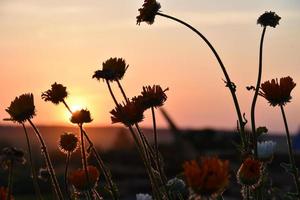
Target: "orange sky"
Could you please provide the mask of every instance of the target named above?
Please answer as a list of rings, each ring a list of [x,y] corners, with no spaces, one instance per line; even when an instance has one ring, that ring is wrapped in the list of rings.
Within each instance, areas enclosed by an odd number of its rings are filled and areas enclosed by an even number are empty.
[[[208,48],[193,33],[182,26],[164,18],[158,17],[153,25],[135,26],[136,11],[142,4],[142,0],[75,0],[71,1],[63,0],[1,0],[0,5],[0,112],[0,119],[9,116],[4,110],[16,96],[26,92],[32,92],[35,96],[37,115],[34,121],[41,124],[68,124],[68,115],[62,105],[56,106],[41,100],[40,93],[50,88],[54,81],[67,85],[70,96],[67,100],[71,106],[80,105],[90,110],[94,119],[92,126],[111,124],[109,111],[114,107],[105,84],[91,79],[93,72],[101,67],[101,63],[110,57],[124,57],[130,66],[122,82],[129,96],[137,95],[144,84],[160,84],[164,87],[170,87],[166,108],[179,126],[199,128],[204,127],[234,128],[236,124],[236,117],[231,97],[222,80],[223,76],[217,63]],[[298,84],[293,92],[293,100],[286,108],[291,130],[297,131],[300,121],[300,59],[299,55],[300,47],[300,4],[298,0],[255,0],[249,1],[229,0],[223,3],[219,0],[202,1],[198,0],[165,0],[161,2],[163,12],[176,16],[192,24],[204,33],[214,44],[225,64],[232,79],[238,87],[237,92],[243,110],[249,119],[250,104],[253,94],[244,88],[249,85],[254,85],[257,73],[259,40],[262,28],[256,24],[256,18],[266,10],[276,11],[282,18],[277,29],[268,28],[265,42],[264,67],[263,80],[290,75]],[[257,110],[257,124],[266,126],[273,131],[282,131],[283,127],[279,110],[269,107],[266,100],[259,98]],[[159,117],[159,126],[166,126],[165,121]],[[143,125],[150,125],[151,120],[148,116]]]

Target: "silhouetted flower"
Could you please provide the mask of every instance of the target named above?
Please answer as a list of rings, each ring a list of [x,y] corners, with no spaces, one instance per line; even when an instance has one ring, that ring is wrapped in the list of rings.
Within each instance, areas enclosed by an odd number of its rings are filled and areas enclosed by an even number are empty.
[[[138,9],[139,13],[140,14],[136,17],[137,21],[137,23],[139,26],[141,22],[145,22],[151,25],[152,24],[154,23],[155,16],[161,7],[161,5],[155,0],[145,0],[142,7]]]
[[[168,88],[164,90],[158,85],[153,85],[152,87],[150,86],[145,86],[144,85],[143,90],[139,96],[133,98],[132,100],[137,103],[139,104],[146,109],[153,107],[159,107],[163,105],[167,98],[167,96],[164,92],[168,90]]]
[[[92,120],[90,113],[90,111],[86,109],[83,109],[73,112],[70,120],[72,123],[80,124],[87,123],[91,122]]]
[[[186,186],[185,182],[183,180],[176,177],[175,178],[168,180],[167,184],[166,184],[169,194],[170,197],[175,200],[179,200],[178,196],[182,197],[184,199],[188,199],[189,192],[187,187]]]
[[[46,182],[50,179],[50,174],[47,168],[40,168],[39,171],[38,178]]]
[[[120,58],[111,58],[107,60],[101,65],[103,66],[102,70],[96,70],[92,78],[96,78],[98,80],[103,79],[109,81],[114,81],[121,80],[123,77],[129,65],[127,65],[124,59]]]
[[[21,150],[14,147],[4,147],[0,153],[0,163],[3,168],[6,169],[8,168],[9,163],[14,163],[25,164],[26,160],[24,155],[24,151]]]
[[[144,117],[143,113],[144,111],[144,109],[138,104],[132,101],[130,101],[123,105],[120,104],[113,110],[109,112],[113,115],[111,117],[112,123],[118,123],[120,122],[127,126],[130,126],[136,123],[138,123],[142,121]]]
[[[64,100],[68,95],[67,88],[61,84],[57,84],[55,81],[55,83],[51,85],[51,89],[48,90],[42,93],[41,97],[46,101],[50,101],[55,104],[59,104],[59,103],[64,101]]]
[[[99,178],[99,172],[97,168],[93,166],[89,166],[87,167],[89,180],[88,182],[86,176],[84,169],[79,169],[70,173],[69,180],[71,185],[72,184],[75,188],[75,189],[79,191],[79,192],[88,190],[92,188],[96,187],[97,182]],[[90,184],[90,185],[88,184],[89,182]]]
[[[78,147],[79,143],[79,141],[76,135],[72,133],[65,133],[60,136],[59,145],[59,147],[60,151],[66,154],[75,152]]]
[[[200,162],[195,160],[190,161],[184,163],[183,168],[184,166],[184,175],[188,185],[195,193],[204,196],[209,196],[213,197],[221,194],[229,184],[229,161],[225,160],[223,161],[215,157],[205,157],[207,158],[202,158]]]
[[[140,194],[136,194],[136,200],[152,200],[153,199],[151,195],[147,194],[139,193]]]
[[[242,164],[239,169],[237,173],[237,178],[239,183],[243,185],[250,186],[254,186],[258,184],[261,177],[261,166],[262,166],[261,162],[252,158],[247,158]]]
[[[280,106],[284,105],[290,101],[292,97],[291,96],[291,92],[296,85],[291,77],[287,76],[289,77],[280,78],[280,82],[278,84],[278,79],[272,79],[271,81],[267,81],[261,84],[261,90],[259,93],[261,96],[268,100],[269,104],[273,106],[279,105]]]
[[[0,200],[6,200],[7,198],[7,192],[8,192],[7,188],[4,187],[0,187]],[[14,200],[13,195],[12,197],[11,195],[10,200]]]
[[[31,94],[23,94],[13,100],[10,105],[6,110],[10,116],[11,118],[7,120],[11,120],[20,123],[22,123],[29,119],[32,119],[35,115],[35,108],[34,103],[33,94],[29,93]]]
[[[258,159],[262,161],[267,162],[271,161],[273,157],[275,146],[276,148],[276,143],[272,141],[265,141],[263,142],[258,142],[257,145],[257,155]]]
[[[268,26],[275,28],[279,23],[279,20],[282,18],[279,16],[274,12],[270,11],[271,12],[266,12],[259,17],[257,21],[257,24],[261,24],[260,25],[265,27]]]

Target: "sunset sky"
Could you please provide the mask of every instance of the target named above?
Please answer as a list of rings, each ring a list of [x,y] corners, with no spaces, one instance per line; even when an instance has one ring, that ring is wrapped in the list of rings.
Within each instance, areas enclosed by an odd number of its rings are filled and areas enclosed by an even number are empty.
[[[226,128],[236,128],[236,115],[228,88],[224,87],[223,76],[219,66],[207,46],[193,33],[181,25],[162,17],[157,16],[154,24],[150,26],[144,23],[137,27],[135,18],[143,0],[0,0],[0,119],[9,117],[5,110],[13,99],[21,94],[30,92],[34,93],[37,115],[34,120],[37,124],[56,125],[68,125],[68,114],[63,106],[44,102],[40,97],[41,93],[49,88],[54,81],[66,85],[70,94],[67,102],[73,107],[82,107],[90,110],[94,119],[90,126],[101,126],[111,124],[109,111],[115,107],[105,84],[91,78],[95,70],[102,68],[102,62],[111,57],[123,57],[130,66],[122,82],[129,97],[139,94],[143,85],[159,84],[164,88],[169,87],[168,98],[165,107],[180,128],[201,128],[205,127]],[[292,93],[292,102],[286,106],[287,116],[293,133],[300,127],[300,0],[253,0],[249,1],[233,0],[212,0],[208,1],[198,0],[160,0],[162,12],[179,18],[190,23],[201,31],[212,43],[219,53],[233,81],[237,86],[237,94],[243,111],[250,122],[250,107],[253,93],[246,90],[246,86],[255,84],[257,75],[259,41],[262,29],[256,22],[259,15],[266,11],[274,11],[283,18],[275,29],[267,28],[264,50],[263,81],[290,75],[298,84]],[[259,98],[257,109],[257,126],[267,126],[271,131],[280,132],[284,130],[279,108],[270,107],[265,99]],[[159,126],[166,127],[166,122],[159,115],[158,120]],[[146,112],[145,126],[151,125],[150,115]],[[119,92],[116,86],[114,91]]]

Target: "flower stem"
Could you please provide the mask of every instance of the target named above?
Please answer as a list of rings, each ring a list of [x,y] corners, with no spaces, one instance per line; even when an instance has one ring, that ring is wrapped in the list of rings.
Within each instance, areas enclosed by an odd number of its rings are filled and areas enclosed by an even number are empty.
[[[192,26],[185,22],[179,19],[169,15],[164,14],[160,12],[158,12],[157,15],[173,20],[187,27],[197,34],[208,46],[211,50],[215,56],[221,68],[226,80],[226,85],[229,89],[231,93],[234,103],[237,114],[239,124],[240,128],[241,139],[243,147],[246,147],[245,133],[244,129],[245,125],[238,101],[237,97],[235,93],[236,89],[234,84],[231,81],[229,76],[223,63],[214,47],[212,45],[206,37],[196,29]]]
[[[91,187],[89,175],[87,165],[87,159],[85,150],[85,146],[83,130],[82,124],[79,124],[80,132],[81,145],[81,149],[82,165],[85,172],[86,179],[87,181],[88,187],[89,189]],[[91,192],[91,191],[92,190],[88,189],[88,196],[90,196]]]
[[[41,200],[42,198],[38,182],[37,174],[34,166],[35,166],[32,156],[32,153],[30,141],[28,133],[24,124],[22,122],[22,126],[24,130],[26,138],[28,152],[29,154],[29,163],[31,170],[31,171],[33,178],[33,183],[34,187],[37,197],[38,200]]]
[[[47,167],[48,170],[50,175],[53,186],[57,197],[57,199],[62,200],[64,199],[60,189],[59,184],[55,175],[55,172],[52,164],[51,161],[48,151],[43,138],[39,131],[30,119],[28,119],[28,121],[34,130],[38,138],[41,145],[43,155],[44,155]]]
[[[262,73],[262,69],[263,51],[263,46],[264,38],[266,30],[266,27],[264,27],[262,33],[260,42],[259,59],[259,65],[258,76],[255,91],[251,107],[251,118],[252,136],[252,140],[254,147],[254,152],[256,158],[257,156],[257,138],[255,120],[255,108],[259,91],[261,82]]]
[[[67,198],[71,200],[71,198],[68,185],[68,171],[71,155],[70,151],[69,153],[68,151],[66,158],[66,163],[64,177],[65,191],[66,189]]]
[[[13,185],[13,162],[14,164],[13,160],[10,160],[9,165],[9,169],[8,167],[9,172],[8,179],[8,190],[6,196],[6,200],[11,200],[11,197]]]
[[[119,106],[119,105],[113,92],[110,84],[108,80],[106,80],[107,85],[112,98],[117,107]]]
[[[295,187],[296,185],[297,195],[300,200],[300,188],[299,177],[298,170],[295,163],[294,155],[291,143],[290,135],[289,130],[285,113],[284,109],[282,105],[280,105],[282,115],[285,127],[287,138],[288,149],[289,155],[290,164],[291,164],[294,177]]]

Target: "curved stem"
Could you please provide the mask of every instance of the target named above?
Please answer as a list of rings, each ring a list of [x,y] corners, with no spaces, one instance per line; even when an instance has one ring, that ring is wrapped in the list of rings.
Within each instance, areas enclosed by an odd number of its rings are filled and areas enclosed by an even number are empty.
[[[41,135],[39,131],[30,119],[28,119],[28,121],[34,130],[38,138],[41,145],[42,153],[44,155],[47,167],[47,168],[49,172],[54,189],[57,197],[57,199],[62,200],[64,199],[59,186],[52,163],[46,146],[44,140]]]
[[[33,178],[33,183],[34,187],[37,197],[38,200],[41,200],[42,198],[38,182],[38,179],[36,171],[34,166],[35,166],[32,156],[32,153],[30,141],[27,130],[23,122],[22,125],[22,126],[25,133],[27,146],[28,151],[29,155],[29,163],[31,170],[31,171]]]
[[[211,50],[215,56],[221,68],[226,80],[226,85],[229,89],[231,93],[234,103],[237,114],[238,119],[241,133],[241,138],[243,146],[245,147],[245,138],[244,129],[245,125],[238,101],[238,100],[235,93],[236,89],[228,74],[225,67],[216,50],[205,36],[192,26],[185,22],[177,18],[158,12],[157,15],[171,19],[187,27],[197,34],[208,46]]]
[[[289,130],[286,117],[283,106],[281,104],[280,106],[282,115],[285,127],[287,138],[288,151],[289,153],[289,158],[293,173],[294,177],[295,187],[296,185],[297,195],[300,200],[300,188],[299,177],[298,170],[295,163],[294,155],[291,142]]]
[[[71,155],[70,151],[69,153],[68,151],[66,158],[66,163],[64,177],[65,191],[66,189],[67,198],[71,200],[71,198],[68,185],[68,171]]]
[[[8,167],[9,172],[8,179],[8,190],[6,196],[6,200],[11,200],[12,189],[13,183],[13,167],[14,163],[13,160],[10,160],[9,165],[9,169]]]
[[[266,27],[264,27],[262,33],[260,42],[259,59],[259,65],[258,76],[255,91],[251,107],[251,119],[252,135],[253,139],[252,140],[254,147],[254,152],[256,158],[257,156],[257,137],[256,133],[255,116],[255,108],[259,91],[260,86],[261,82],[262,73],[262,69],[263,51],[263,46],[264,38],[266,30]]]

